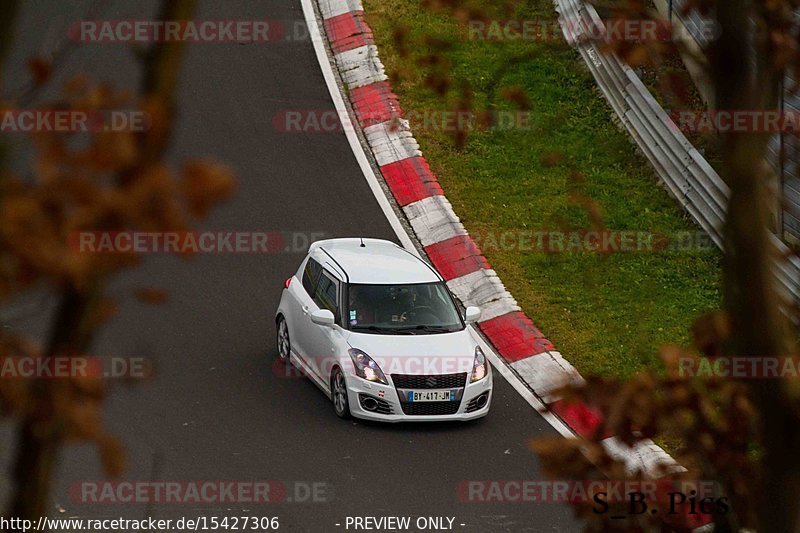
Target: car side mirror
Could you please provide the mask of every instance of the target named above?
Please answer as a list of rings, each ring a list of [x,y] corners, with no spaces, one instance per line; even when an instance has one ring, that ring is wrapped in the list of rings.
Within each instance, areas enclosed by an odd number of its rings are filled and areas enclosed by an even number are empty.
[[[335,317],[331,311],[327,309],[321,309],[314,311],[311,315],[311,321],[315,324],[323,326],[329,326],[334,325],[335,321]]]
[[[480,308],[476,306],[468,306],[465,311],[465,321],[468,323],[472,323],[477,322],[480,318],[482,313]]]

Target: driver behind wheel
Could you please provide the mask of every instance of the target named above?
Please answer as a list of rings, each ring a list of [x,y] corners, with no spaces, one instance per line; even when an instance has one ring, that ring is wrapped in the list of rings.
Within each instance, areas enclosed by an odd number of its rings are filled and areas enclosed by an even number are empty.
[[[351,287],[349,295],[350,299],[349,304],[350,309],[349,312],[350,326],[361,324],[371,324],[375,323],[375,315],[374,306],[370,304],[370,300],[367,294],[365,294],[365,289],[357,287]]]
[[[417,297],[417,293],[409,288],[398,293],[395,297],[395,302],[396,308],[400,313],[392,316],[392,322],[407,322],[414,314],[415,304]]]

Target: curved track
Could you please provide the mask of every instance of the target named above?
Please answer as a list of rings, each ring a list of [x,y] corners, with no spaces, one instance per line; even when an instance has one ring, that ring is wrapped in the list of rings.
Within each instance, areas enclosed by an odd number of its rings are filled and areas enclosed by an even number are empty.
[[[294,482],[327,482],[325,503],[287,503],[268,505],[77,505],[68,493],[75,481],[102,478],[96,452],[88,447],[71,447],[64,455],[53,504],[54,516],[171,518],[194,515],[219,516],[239,514],[280,517],[282,531],[343,531],[346,516],[454,516],[456,531],[576,531],[570,508],[554,504],[466,504],[458,500],[455,489],[461,479],[541,479],[540,465],[528,446],[530,439],[555,432],[497,372],[492,413],[474,424],[382,425],[337,420],[329,402],[308,380],[283,378],[273,372],[275,327],[272,318],[285,278],[296,269],[303,253],[280,254],[199,256],[187,261],[162,256],[149,258],[142,268],[117,281],[112,291],[124,296],[131,287],[149,285],[169,288],[170,303],[150,308],[127,298],[119,314],[96,342],[94,353],[153,358],[159,371],[156,380],[132,387],[116,387],[107,408],[108,426],[127,444],[129,463],[125,480],[279,480],[291,487]],[[397,240],[362,175],[343,134],[281,133],[273,127],[273,116],[283,109],[333,109],[310,41],[261,44],[196,44],[187,47],[180,91],[180,118],[169,157],[176,164],[186,157],[206,154],[234,167],[241,181],[239,194],[204,222],[206,229],[275,230],[324,233],[326,237],[359,235]],[[43,0],[24,4],[17,34],[17,45],[5,79],[19,79],[22,56],[50,51],[71,22],[83,17],[89,3]],[[132,55],[125,45],[78,45],[58,74],[62,78],[81,71],[124,87],[135,85],[139,75]],[[196,18],[303,20],[298,0],[199,2]],[[156,6],[153,2],[111,2],[102,19],[153,18]],[[36,330],[42,323],[27,320],[9,326]],[[8,462],[9,446],[3,446],[2,460]],[[6,423],[3,441],[11,435]]]

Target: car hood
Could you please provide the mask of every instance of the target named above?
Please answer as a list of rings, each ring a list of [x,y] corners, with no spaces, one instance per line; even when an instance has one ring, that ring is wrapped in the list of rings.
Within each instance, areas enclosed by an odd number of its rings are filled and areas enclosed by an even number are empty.
[[[477,344],[467,328],[456,332],[440,334],[410,335],[383,335],[349,332],[346,339],[351,347],[362,351],[372,358],[386,374],[413,374],[426,375],[471,372]]]

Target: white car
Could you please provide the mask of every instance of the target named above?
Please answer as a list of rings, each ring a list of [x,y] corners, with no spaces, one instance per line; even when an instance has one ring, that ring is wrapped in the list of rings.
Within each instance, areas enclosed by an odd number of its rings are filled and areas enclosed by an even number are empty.
[[[353,238],[324,240],[314,243],[294,276],[286,280],[276,315],[278,356],[286,364],[294,364],[331,398],[337,415],[390,422],[417,421],[470,420],[485,416],[490,409],[492,386],[491,366],[466,325],[480,318],[480,308],[468,307],[462,316],[446,284],[439,274],[424,261],[395,244],[385,240]]]

